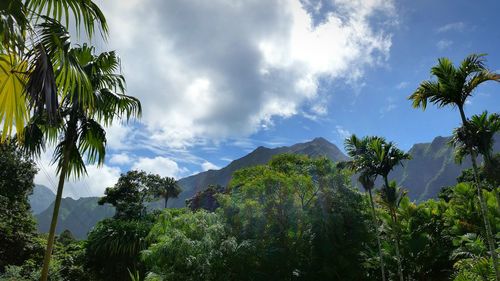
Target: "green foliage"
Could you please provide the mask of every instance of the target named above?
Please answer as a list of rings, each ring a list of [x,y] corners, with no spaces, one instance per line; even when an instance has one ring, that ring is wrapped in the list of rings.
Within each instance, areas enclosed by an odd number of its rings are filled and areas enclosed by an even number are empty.
[[[106,188],[104,197],[100,198],[99,205],[102,205],[107,203],[112,205],[116,208],[115,218],[132,219],[138,218],[145,214],[146,208],[144,204],[151,196],[147,185],[148,181],[146,172],[140,171],[129,171],[125,174],[122,174],[115,185],[115,186]]]
[[[225,192],[225,188],[219,185],[209,185],[205,190],[197,192],[192,198],[186,200],[186,207],[194,211],[198,210],[203,209],[210,212],[214,212],[220,205],[217,199],[217,194],[223,193]]]
[[[63,98],[78,88],[80,93],[91,90],[90,80],[78,63],[78,59],[70,49],[70,36],[68,30],[71,21],[78,32],[82,26],[90,40],[98,28],[104,37],[107,33],[107,26],[105,17],[97,5],[93,1],[69,0],[60,1],[42,0],[21,1],[17,0],[4,0],[0,5],[0,69],[0,119],[4,124],[2,136],[2,141],[12,133],[12,129],[15,125],[17,133],[22,133],[23,129],[29,118],[30,113],[46,115],[52,122],[57,115],[58,99]]]
[[[180,189],[177,185],[176,181],[172,178],[163,178],[158,175],[152,174],[148,174],[143,171],[137,171],[133,170],[121,175],[116,184],[112,187],[106,188],[104,197],[100,198],[98,205],[111,204],[116,208],[115,218],[120,219],[138,219],[146,215],[146,208],[145,203],[151,201],[155,198],[161,196],[168,200],[168,198],[176,196],[180,193]]]
[[[35,165],[21,150],[13,140],[8,139],[6,142],[0,143],[0,250],[0,272],[3,271],[6,265],[20,265],[27,257],[31,255],[34,249],[33,241],[35,237],[36,224],[31,213],[28,197],[32,192],[34,187],[33,180],[37,170]]]
[[[202,210],[194,213],[184,210],[165,209],[152,229],[148,238],[152,243],[150,247],[142,253],[144,262],[149,266],[154,274],[149,276],[146,280],[233,280],[230,267],[235,261],[233,260],[245,245],[238,245],[235,238],[231,237],[223,222],[223,218],[214,213],[209,213]]]
[[[146,238],[153,224],[154,216],[146,216],[139,220],[107,219],[100,222],[95,226],[89,234],[86,244],[86,256],[88,269],[92,272],[93,276],[96,280],[126,280],[130,277],[126,269],[133,270],[138,270],[143,274],[145,269],[139,259],[139,253],[147,248],[148,244]]]
[[[500,75],[488,71],[485,65],[485,54],[472,54],[465,58],[459,66],[455,66],[449,59],[445,58],[438,59],[438,64],[431,69],[431,74],[436,80],[423,81],[416,90],[409,98],[413,103],[413,107],[417,108],[420,107],[425,110],[428,102],[433,103],[440,107],[454,105],[460,108],[464,105],[467,98],[472,95],[473,90],[479,85],[487,81],[496,81],[500,80]]]
[[[150,191],[155,198],[164,198],[164,208],[167,208],[168,198],[177,198],[180,193],[181,193],[181,189],[176,180],[172,177],[161,177],[158,175],[150,175],[148,179],[150,183]]]

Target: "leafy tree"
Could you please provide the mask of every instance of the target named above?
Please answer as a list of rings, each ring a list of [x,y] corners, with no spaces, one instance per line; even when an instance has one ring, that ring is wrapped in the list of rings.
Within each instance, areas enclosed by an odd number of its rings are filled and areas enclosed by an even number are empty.
[[[146,239],[156,217],[152,214],[139,219],[131,219],[127,220],[123,219],[106,219],[98,223],[89,233],[86,245],[86,255],[88,268],[93,273],[93,277],[99,280],[129,280],[129,275],[127,269],[133,271],[138,270],[143,278],[146,269],[139,259],[139,253],[147,248],[149,244]]]
[[[58,122],[57,126],[48,125],[47,115],[42,112],[33,116],[24,132],[25,148],[32,153],[40,153],[46,142],[57,144],[53,157],[53,162],[57,162],[57,172],[59,176],[59,181],[49,233],[46,255],[41,280],[46,281],[48,274],[48,268],[54,241],[58,214],[65,180],[71,176],[79,177],[86,173],[84,154],[88,163],[96,163],[100,165],[104,163],[106,139],[106,133],[101,124],[109,125],[117,118],[124,116],[128,119],[133,116],[139,116],[141,112],[140,102],[135,98],[123,94],[125,90],[124,79],[122,75],[116,73],[119,69],[119,59],[114,52],[103,53],[98,55],[94,54],[94,48],[85,45],[70,50],[86,77],[90,81],[92,86],[88,92],[75,87],[71,95],[65,96],[58,111]]]
[[[158,175],[152,175],[151,178],[152,184],[152,188],[151,192],[152,192],[154,197],[159,198],[164,198],[164,208],[167,208],[168,198],[177,198],[181,191],[181,187],[179,186],[177,181],[172,177],[165,177],[163,178]]]
[[[37,170],[34,163],[18,146],[15,141],[8,138],[6,142],[0,143],[0,246],[0,273],[4,270],[7,265],[19,265],[32,254],[33,248],[33,240],[36,234],[36,224],[31,213],[28,197],[32,192],[34,186],[33,181]]]
[[[203,209],[210,212],[214,212],[220,205],[217,199],[217,194],[225,193],[225,187],[218,185],[209,185],[205,190],[199,191],[191,198],[186,200],[186,207],[194,211],[198,210]]]
[[[398,218],[401,249],[405,274],[409,280],[427,280],[432,281],[449,280],[453,269],[453,262],[450,258],[453,248],[453,236],[448,229],[450,227],[445,219],[446,211],[449,206],[444,200],[440,201],[430,200],[416,204],[410,201],[408,197],[404,197],[401,202],[398,211]]]
[[[465,58],[458,67],[454,66],[452,62],[446,58],[440,58],[437,65],[431,69],[431,74],[438,79],[423,81],[409,99],[413,101],[413,107],[417,108],[420,107],[425,110],[428,100],[439,107],[450,106],[458,107],[463,127],[466,127],[469,122],[466,117],[464,108],[467,98],[471,96],[476,88],[481,84],[488,81],[500,81],[500,75],[489,71],[485,65],[485,55],[472,54]],[[478,167],[476,158],[477,154],[471,145],[467,145],[467,149],[471,157],[475,178],[476,187],[482,213],[490,254],[494,264],[496,276],[496,280],[500,281],[500,272],[498,266],[497,256],[495,252],[495,245],[491,228],[488,222],[486,211],[486,203],[483,197],[478,176]],[[468,138],[474,137],[468,134]]]
[[[116,184],[112,187],[105,188],[105,195],[97,203],[101,205],[108,203],[114,206],[116,210],[114,217],[118,219],[140,219],[146,212],[146,208],[145,203],[151,200],[152,197],[151,188],[152,187],[150,177],[146,172],[133,170],[121,175]]]
[[[209,213],[203,210],[192,212],[185,210],[165,209],[152,229],[148,238],[152,243],[147,250],[143,251],[144,262],[151,267],[151,272],[159,278],[154,280],[237,280],[232,275],[231,265],[239,259],[235,256],[243,249],[245,245],[239,245],[226,229],[223,218],[215,213]]]
[[[459,247],[454,250],[453,257],[459,259],[454,266],[457,270],[454,281],[466,280],[490,281],[495,279],[495,274],[491,260],[484,257],[486,255],[487,249],[481,237],[473,233],[469,233],[460,237],[460,239],[456,242]]]

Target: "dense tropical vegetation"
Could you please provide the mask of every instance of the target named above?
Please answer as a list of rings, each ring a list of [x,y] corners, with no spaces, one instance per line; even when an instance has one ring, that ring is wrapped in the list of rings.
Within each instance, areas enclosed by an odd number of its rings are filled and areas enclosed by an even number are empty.
[[[459,109],[462,126],[454,130],[451,145],[456,149],[456,161],[472,160],[472,169],[464,170],[456,185],[444,187],[438,198],[417,203],[410,200],[403,186],[389,179],[390,172],[404,161],[411,161],[410,156],[384,137],[352,135],[345,140],[345,149],[351,159],[337,164],[323,157],[312,158],[302,155],[284,154],[276,156],[267,164],[241,169],[234,174],[228,187],[210,186],[187,201],[187,208],[167,209],[169,198],[176,198],[182,191],[175,179],[139,171],[124,172],[113,187],[108,187],[98,203],[113,205],[116,215],[98,223],[89,233],[87,239],[78,242],[68,230],[56,237],[55,230],[65,180],[71,176],[78,177],[86,173],[86,164],[104,164],[106,148],[105,127],[117,119],[139,117],[142,109],[139,100],[126,94],[125,79],[120,73],[120,60],[114,52],[97,53],[91,45],[72,46],[68,29],[71,21],[90,38],[98,31],[104,38],[107,34],[106,19],[96,4],[90,0],[32,1],[7,0],[0,2],[0,120],[3,124],[0,151],[0,280],[311,280],[482,280],[500,280],[498,261],[500,220],[500,155],[493,153],[494,136],[500,131],[500,116],[486,112],[468,118],[465,113],[466,102],[478,86],[487,81],[500,81],[500,76],[486,69],[484,55],[470,55],[457,66],[444,57],[430,71],[435,80],[424,81],[409,98],[415,107],[425,108],[429,102],[441,107],[453,106]],[[33,159],[47,147],[55,146],[53,160],[57,165],[59,182],[49,234],[38,234],[28,201],[37,169]],[[151,201],[162,199],[164,208],[152,208]]]

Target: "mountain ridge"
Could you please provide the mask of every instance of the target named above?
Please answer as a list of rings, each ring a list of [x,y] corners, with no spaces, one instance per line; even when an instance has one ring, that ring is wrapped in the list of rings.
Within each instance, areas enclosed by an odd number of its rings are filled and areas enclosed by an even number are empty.
[[[413,159],[408,161],[404,161],[402,166],[396,167],[389,177],[409,191],[409,195],[412,200],[420,201],[436,197],[442,187],[455,184],[462,170],[471,166],[470,160],[466,159],[461,165],[455,163],[453,157],[453,149],[447,144],[450,138],[438,136],[430,143],[418,143],[412,146],[408,152],[412,155]],[[197,192],[207,188],[209,184],[218,184],[225,186],[230,180],[232,173],[239,169],[266,163],[275,155],[283,153],[290,153],[305,154],[311,157],[325,156],[334,161],[341,161],[349,159],[336,145],[323,138],[316,138],[310,141],[289,146],[283,146],[275,148],[269,148],[261,146],[244,156],[230,162],[227,166],[217,170],[210,170],[180,179],[179,183],[183,189],[178,199],[169,199],[169,207],[185,207],[185,201]],[[84,238],[89,230],[100,220],[113,215],[114,211],[111,206],[103,206],[97,205],[98,197],[87,197],[76,200],[64,198],[61,208],[57,231],[59,233],[68,228],[77,238]],[[53,207],[52,203],[46,210],[36,215],[40,232],[47,231]],[[500,151],[500,138],[498,134],[495,138],[495,152]],[[161,208],[162,204],[154,201],[150,207],[155,208]],[[359,185],[356,177],[353,177],[353,184]],[[87,214],[82,219],[82,213]],[[377,182],[380,187],[381,182]]]

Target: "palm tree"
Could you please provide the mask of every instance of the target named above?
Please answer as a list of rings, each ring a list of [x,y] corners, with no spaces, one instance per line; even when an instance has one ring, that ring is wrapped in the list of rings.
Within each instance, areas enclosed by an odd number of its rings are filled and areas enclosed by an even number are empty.
[[[159,185],[156,185],[153,190],[153,196],[157,198],[159,197],[164,198],[164,208],[167,208],[168,199],[171,198],[177,198],[181,191],[181,189],[176,180],[172,177],[165,177],[158,181]]]
[[[36,111],[24,131],[25,147],[29,152],[37,154],[42,150],[46,142],[57,144],[53,157],[53,162],[57,162],[57,172],[59,176],[59,180],[43,267],[41,280],[46,281],[54,240],[58,214],[65,180],[71,176],[78,177],[86,173],[84,158],[89,163],[104,164],[106,137],[105,129],[100,124],[109,125],[117,118],[124,116],[127,120],[131,117],[140,116],[141,112],[141,106],[138,99],[125,95],[125,82],[123,76],[115,72],[119,70],[119,59],[114,52],[109,52],[95,55],[93,47],[84,46],[68,50],[72,57],[79,65],[92,87],[90,92],[83,92],[84,88],[75,88],[74,92],[64,97],[56,113],[57,123],[48,124],[48,114],[44,111]]]
[[[468,121],[466,125],[455,129],[450,143],[455,147],[455,160],[459,163],[461,163],[464,157],[469,154],[469,147],[477,154],[481,154],[484,159],[484,170],[488,180],[493,184],[493,191],[495,194],[497,201],[497,206],[500,214],[500,195],[498,191],[499,179],[500,175],[498,173],[497,166],[498,164],[493,154],[494,138],[495,134],[500,131],[500,115],[496,113],[488,115],[488,111],[484,111],[481,115],[473,115]]]
[[[386,280],[385,273],[385,266],[384,262],[379,229],[379,223],[376,214],[372,193],[377,175],[373,170],[371,171],[368,163],[372,160],[366,159],[370,155],[367,150],[367,145],[370,140],[369,136],[360,139],[354,134],[345,140],[345,148],[348,155],[352,160],[347,162],[347,167],[353,171],[360,174],[358,179],[365,191],[369,194],[369,198],[371,207],[373,223],[376,231],[376,234],[382,279],[384,281]]]
[[[379,191],[379,203],[389,212],[393,226],[393,231],[395,242],[396,257],[398,264],[398,271],[401,281],[404,281],[402,269],[401,255],[399,247],[400,242],[399,233],[398,209],[402,200],[406,195],[406,191],[398,187],[395,181],[391,181],[390,183]]]
[[[413,103],[414,108],[422,107],[425,111],[428,100],[440,107],[449,106],[458,107],[462,123],[465,126],[468,122],[464,110],[464,106],[468,97],[472,95],[474,90],[481,84],[488,81],[500,81],[500,75],[489,71],[485,65],[485,54],[472,54],[465,58],[458,67],[454,66],[452,62],[446,58],[440,58],[437,65],[431,68],[431,74],[438,79],[423,81],[416,90],[409,98]],[[496,276],[496,280],[500,281],[500,275],[493,236],[486,214],[486,204],[483,197],[478,176],[478,167],[476,157],[476,153],[470,145],[467,149],[471,157],[477,191],[482,215],[485,226],[490,253],[494,264]]]
[[[50,0],[2,0],[0,6],[0,122],[3,121],[2,140],[13,132],[14,127],[19,134],[29,119],[32,110],[45,110],[51,119],[55,118],[59,96],[64,96],[70,93],[76,87],[85,87],[90,90],[90,83],[81,80],[84,76],[74,60],[68,59],[69,35],[66,31],[70,22],[74,22],[77,30],[84,29],[88,38],[92,38],[97,29],[105,39],[108,30],[105,17],[97,5],[93,1],[69,0],[54,1]],[[46,45],[48,38],[56,39],[61,44]],[[31,97],[32,107],[28,106],[27,97]]]
[[[387,188],[389,185],[388,174],[398,165],[402,165],[402,161],[411,159],[410,155],[397,148],[393,142],[388,142],[383,138],[377,137],[370,140],[368,144],[368,150],[372,155],[373,162],[372,163],[373,169],[375,173],[383,177],[384,181],[384,186]]]
[[[392,191],[391,183],[389,183],[388,176],[391,171],[398,165],[402,165],[402,161],[411,159],[410,155],[397,148],[393,142],[387,142],[384,138],[378,137],[373,137],[367,144],[367,150],[370,154],[371,164],[372,168],[371,169],[374,173],[383,177],[384,181],[384,186],[381,191],[383,193],[390,194]],[[404,280],[401,257],[399,250],[399,235],[396,227],[395,235],[396,239],[395,243],[398,266],[398,274],[401,281]],[[392,212],[391,215],[395,212],[393,208],[388,210]],[[395,216],[395,220],[397,223],[397,216]],[[399,206],[399,201],[398,204],[393,206]]]

